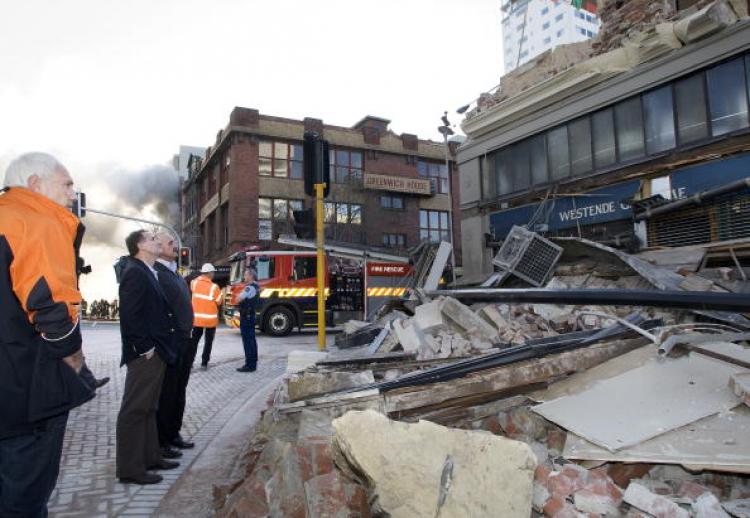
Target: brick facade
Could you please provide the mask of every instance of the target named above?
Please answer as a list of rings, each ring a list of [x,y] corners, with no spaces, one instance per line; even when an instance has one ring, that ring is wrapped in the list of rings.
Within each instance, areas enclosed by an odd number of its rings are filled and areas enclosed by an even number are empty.
[[[207,149],[204,161],[196,161],[183,188],[183,204],[194,196],[198,200],[196,213],[183,221],[185,244],[192,247],[194,265],[209,261],[221,264],[233,253],[251,245],[284,248],[276,243],[259,239],[259,198],[301,200],[305,208],[313,207],[315,200],[305,195],[303,179],[259,175],[261,142],[277,142],[292,145],[301,145],[304,131],[318,131],[329,141],[332,150],[342,150],[362,154],[362,173],[405,178],[421,178],[418,172],[419,161],[437,165],[445,165],[445,149],[444,144],[418,138],[412,134],[397,135],[388,129],[389,120],[367,116],[351,128],[327,125],[320,119],[306,118],[301,121],[263,115],[253,109],[237,107],[231,113],[228,126],[218,132],[214,145]],[[362,224],[327,225],[327,235],[336,239],[383,249],[383,233],[405,236],[405,246],[390,250],[400,252],[420,242],[420,209],[447,212],[452,206],[454,241],[460,245],[458,206],[458,179],[453,160],[455,146],[451,145],[451,195],[436,192],[433,180],[433,195],[420,195],[365,189],[361,179],[345,184],[332,183],[328,201],[362,206]],[[386,209],[381,207],[380,195],[402,196],[404,209]],[[274,241],[279,234],[293,234],[292,221],[272,220]],[[460,251],[457,247],[457,261],[460,265]]]

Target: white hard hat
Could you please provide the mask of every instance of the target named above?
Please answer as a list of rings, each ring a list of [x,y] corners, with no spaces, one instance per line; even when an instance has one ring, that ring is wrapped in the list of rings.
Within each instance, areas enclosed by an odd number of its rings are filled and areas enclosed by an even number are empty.
[[[214,266],[210,263],[204,263],[201,268],[200,271],[202,273],[208,273],[215,272],[216,270]]]

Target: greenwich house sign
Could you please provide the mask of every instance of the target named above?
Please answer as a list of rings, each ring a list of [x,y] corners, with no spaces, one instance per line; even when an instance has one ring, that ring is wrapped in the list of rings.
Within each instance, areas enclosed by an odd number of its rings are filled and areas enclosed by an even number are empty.
[[[423,195],[430,196],[432,193],[430,181],[426,179],[381,175],[367,173],[364,177],[363,186],[368,189]]]

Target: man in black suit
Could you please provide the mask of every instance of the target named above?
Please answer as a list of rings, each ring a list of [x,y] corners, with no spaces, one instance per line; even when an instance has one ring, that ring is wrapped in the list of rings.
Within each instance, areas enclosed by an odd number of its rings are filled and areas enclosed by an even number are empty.
[[[160,248],[160,254],[154,266],[158,273],[160,285],[168,300],[176,318],[177,330],[178,357],[175,366],[166,366],[157,415],[157,423],[162,453],[166,458],[174,457],[177,452],[171,448],[172,446],[183,449],[195,447],[193,443],[185,440],[180,434],[186,401],[186,391],[192,364],[196,355],[197,345],[191,338],[192,326],[194,317],[188,283],[176,272],[177,266],[176,261],[178,249],[174,240],[168,233],[158,233],[157,238]]]
[[[122,265],[119,290],[122,346],[122,365],[127,365],[127,372],[122,402],[117,421],[116,446],[116,475],[122,483],[153,484],[161,481],[162,477],[147,470],[172,469],[180,464],[162,459],[159,445],[156,416],[165,366],[173,364],[176,359],[175,338],[176,322],[158,280],[158,275],[153,265],[159,254],[159,245],[153,233],[142,230],[131,233],[125,240],[129,254]]]

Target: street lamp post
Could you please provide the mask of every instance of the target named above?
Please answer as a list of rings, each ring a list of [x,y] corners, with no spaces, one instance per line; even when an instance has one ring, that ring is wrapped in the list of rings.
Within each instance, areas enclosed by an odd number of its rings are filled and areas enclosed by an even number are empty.
[[[448,218],[449,222],[449,237],[451,248],[451,266],[453,282],[455,282],[456,278],[455,248],[453,226],[454,226],[453,217],[452,181],[451,170],[449,157],[450,151],[448,140],[449,136],[454,134],[447,116],[448,112],[446,110],[441,118],[443,125],[438,127],[438,131],[443,135],[445,155],[445,163],[447,175],[448,192],[449,200]]]

